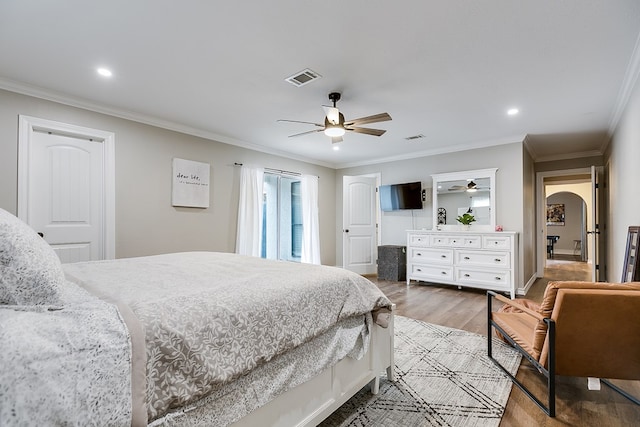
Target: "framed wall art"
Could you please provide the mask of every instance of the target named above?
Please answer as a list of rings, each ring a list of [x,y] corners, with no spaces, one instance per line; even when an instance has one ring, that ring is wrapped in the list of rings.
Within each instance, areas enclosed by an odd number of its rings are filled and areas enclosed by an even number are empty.
[[[188,207],[205,208],[209,208],[210,180],[210,164],[177,158],[173,158],[172,206]]]
[[[549,226],[565,226],[565,204],[547,204],[547,219],[546,224]]]

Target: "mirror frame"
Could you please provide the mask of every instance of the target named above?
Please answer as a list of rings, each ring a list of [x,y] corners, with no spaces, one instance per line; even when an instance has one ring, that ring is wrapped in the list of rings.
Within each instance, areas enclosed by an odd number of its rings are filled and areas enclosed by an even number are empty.
[[[456,181],[481,178],[489,178],[490,186],[490,223],[487,225],[473,225],[473,230],[480,231],[495,231],[496,221],[495,209],[496,203],[496,176],[497,168],[490,168],[486,169],[472,170],[447,173],[433,174],[431,176],[433,181],[432,194],[432,219],[433,221],[432,230],[458,230],[459,226],[455,224],[437,226],[438,192],[438,184],[447,181]]]

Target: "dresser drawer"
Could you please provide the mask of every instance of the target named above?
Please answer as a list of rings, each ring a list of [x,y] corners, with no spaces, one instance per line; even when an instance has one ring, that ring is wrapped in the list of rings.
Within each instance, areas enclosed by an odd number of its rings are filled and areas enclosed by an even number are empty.
[[[428,235],[420,234],[409,234],[408,237],[408,246],[412,246],[427,247],[429,246],[429,242],[430,240]]]
[[[415,263],[432,264],[453,265],[453,251],[448,249],[415,248],[409,248],[409,259]]]
[[[443,280],[451,281],[453,278],[453,267],[449,266],[437,266],[429,265],[413,264],[411,266],[410,277],[414,279],[421,280],[421,279],[434,281]]]
[[[450,247],[451,245],[451,241],[452,237],[451,236],[443,235],[431,235],[430,238],[430,245],[434,247]]]
[[[511,247],[511,236],[491,236],[483,236],[483,242],[482,247],[486,249],[505,249],[509,250]]]
[[[460,247],[469,248],[481,248],[482,246],[482,241],[481,236],[464,236],[459,239],[460,241]]]
[[[491,289],[508,289],[510,286],[510,271],[492,271],[478,270],[470,268],[461,268],[456,268],[456,282],[463,284],[465,283],[483,285]]]
[[[478,266],[487,267],[510,268],[510,252],[499,252],[473,251],[459,250],[456,251],[455,260],[456,265],[465,266]]]
[[[468,236],[462,235],[431,235],[430,245],[434,247],[442,247],[475,248],[482,248],[482,243],[481,236],[477,235]]]

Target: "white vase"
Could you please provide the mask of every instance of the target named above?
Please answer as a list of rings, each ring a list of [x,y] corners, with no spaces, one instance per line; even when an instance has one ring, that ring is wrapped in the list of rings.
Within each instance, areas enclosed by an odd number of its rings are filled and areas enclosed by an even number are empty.
[[[462,231],[469,231],[471,226],[470,224],[461,224],[460,226]]]

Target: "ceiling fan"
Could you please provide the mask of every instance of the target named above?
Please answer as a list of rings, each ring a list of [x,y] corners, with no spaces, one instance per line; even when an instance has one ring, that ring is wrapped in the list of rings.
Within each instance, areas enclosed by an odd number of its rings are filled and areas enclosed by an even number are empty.
[[[461,191],[474,192],[478,190],[488,189],[488,187],[479,187],[478,184],[472,180],[470,181],[469,181],[467,185],[454,185],[449,188],[448,191]]]
[[[346,121],[343,115],[336,106],[337,101],[341,99],[341,94],[337,92],[333,92],[328,95],[329,100],[333,102],[333,106],[323,106],[326,116],[323,124],[302,121],[290,120],[278,120],[278,122],[286,122],[310,124],[320,128],[288,136],[295,137],[318,132],[324,132],[327,136],[331,137],[332,143],[338,143],[343,141],[343,135],[348,131],[375,136],[381,136],[387,131],[385,130],[357,127],[359,125],[393,120],[387,112],[374,115]]]

